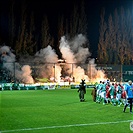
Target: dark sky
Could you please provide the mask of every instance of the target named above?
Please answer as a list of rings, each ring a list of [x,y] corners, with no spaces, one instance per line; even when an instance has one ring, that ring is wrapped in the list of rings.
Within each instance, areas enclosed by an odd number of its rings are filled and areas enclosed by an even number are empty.
[[[107,16],[111,13],[113,13],[115,8],[124,7],[125,9],[129,9],[129,10],[133,8],[133,0],[85,0],[85,6],[88,22],[88,39],[90,43],[90,51],[91,51],[93,55],[95,55],[97,48],[98,41],[99,35],[99,26],[101,9],[104,7],[105,8],[105,12]],[[50,19],[52,22],[53,28],[55,22],[56,24],[58,13],[65,13],[66,15],[70,15],[71,11],[73,8],[73,4],[76,3],[80,3],[78,2],[82,0],[29,0],[25,1],[29,4],[29,10],[33,10],[38,18],[41,17],[41,14],[47,14]],[[1,11],[3,16],[2,19],[4,19],[3,25],[6,25],[6,16],[8,11],[9,1],[12,1],[10,0],[2,0],[4,1],[0,1]],[[22,0],[16,0],[18,5],[20,5]],[[19,12],[20,11],[19,7],[18,9],[15,9]]]
[[[99,26],[101,10],[104,6],[105,9],[105,15],[108,19],[109,14],[111,14],[115,12],[113,11],[117,8],[118,9],[122,6],[125,10],[130,9],[128,10],[132,10],[133,6],[133,0],[89,0],[91,1],[87,0],[86,1],[86,9],[88,17],[88,38],[90,41],[90,49],[91,47],[90,51],[94,54],[92,55],[95,56],[97,48],[98,41],[99,37]]]

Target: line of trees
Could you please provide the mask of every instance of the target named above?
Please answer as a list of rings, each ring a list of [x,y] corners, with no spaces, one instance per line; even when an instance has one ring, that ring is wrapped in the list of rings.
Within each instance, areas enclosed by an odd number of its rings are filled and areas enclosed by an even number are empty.
[[[22,55],[29,56],[29,55],[33,55],[39,50],[48,46],[49,44],[56,51],[59,57],[60,58],[61,58],[61,54],[59,50],[59,42],[62,36],[67,35],[68,38],[72,38],[79,34],[87,35],[87,19],[84,6],[84,0],[79,3],[75,3],[73,4],[73,8],[70,13],[69,15],[64,15],[64,11],[63,13],[58,13],[58,17],[57,14],[55,19],[53,15],[54,27],[54,29],[55,27],[57,32],[56,32],[51,28],[53,28],[51,20],[51,18],[49,18],[48,14],[44,14],[42,10],[41,15],[39,11],[35,11],[35,9],[32,10],[31,5],[30,3],[29,5],[27,0],[18,1],[22,3],[20,3],[16,0],[10,0],[8,4],[6,5],[9,5],[8,12],[8,25],[6,25],[8,31],[6,35],[6,39],[1,38],[3,33],[1,25],[0,32],[0,41],[1,45],[5,40],[7,45],[11,46],[11,48],[15,50],[15,54],[19,57]],[[44,4],[44,8],[46,7]]]
[[[101,17],[99,33],[100,33],[99,37],[98,50],[98,63],[109,64],[133,64],[133,16],[132,18],[133,14],[128,10],[124,10],[123,6],[119,9],[115,9],[114,13],[109,15],[109,16],[107,19],[105,16],[105,9],[102,10]]]
[[[88,24],[87,26],[87,18],[84,0],[81,0],[80,3],[73,3],[73,9],[68,13],[58,13],[58,17],[52,21],[56,21],[54,26],[56,30],[53,34],[52,24],[50,19],[48,15],[43,13],[39,14],[36,14],[35,10],[31,8],[30,2],[25,0],[20,1],[14,0],[9,0],[8,7],[7,12],[8,10],[8,16],[7,23],[5,23],[7,30],[6,34],[3,38],[3,33],[5,29],[3,31],[3,17],[2,11],[1,9],[0,20],[1,25],[0,30],[0,44],[1,46],[4,42],[14,50],[17,57],[19,57],[22,55],[28,56],[33,55],[39,50],[48,46],[49,44],[56,51],[59,58],[61,58],[61,54],[59,50],[59,43],[61,37],[65,35],[70,39],[81,33],[87,37]],[[121,7],[119,10],[115,9],[114,13],[109,15],[110,16],[105,15],[105,9],[102,10],[101,15],[99,30],[99,38],[97,54],[97,63],[102,64],[133,64],[133,20],[132,15],[130,11],[126,11]],[[85,47],[89,47],[87,44]]]

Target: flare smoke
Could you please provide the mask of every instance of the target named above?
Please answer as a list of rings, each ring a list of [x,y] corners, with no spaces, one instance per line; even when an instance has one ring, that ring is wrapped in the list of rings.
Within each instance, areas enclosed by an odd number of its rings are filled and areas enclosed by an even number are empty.
[[[12,49],[7,46],[1,46],[0,49],[1,60],[3,63],[3,67],[12,73],[12,76],[14,73],[17,80],[24,83],[34,83],[35,81],[34,82],[35,77],[40,78],[46,78],[51,80],[52,79],[55,81],[60,82],[60,79],[62,75],[65,79],[67,77],[72,78],[74,77],[76,82],[78,82],[82,79],[84,79],[87,81],[93,80],[94,82],[94,79],[100,79],[105,77],[104,72],[96,69],[96,67],[95,60],[90,58],[91,54],[89,51],[88,46],[88,41],[84,35],[80,34],[71,40],[67,40],[65,36],[62,36],[60,40],[60,44],[59,48],[61,53],[62,53],[62,59],[66,61],[63,65],[57,62],[59,61],[58,56],[55,51],[51,46],[47,46],[46,48],[42,49],[41,49],[32,57],[28,59],[24,59],[22,56],[21,59],[23,59],[26,64],[22,66],[18,63],[16,63],[15,55],[14,55],[11,50]],[[26,62],[30,62],[28,61],[32,62],[31,65],[27,64],[26,63]],[[32,75],[34,75],[34,80],[32,76]],[[15,69],[15,73],[14,72]]]

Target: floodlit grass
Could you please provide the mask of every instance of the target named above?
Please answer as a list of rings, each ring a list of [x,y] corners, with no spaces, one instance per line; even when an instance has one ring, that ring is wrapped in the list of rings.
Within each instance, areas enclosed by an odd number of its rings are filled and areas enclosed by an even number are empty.
[[[122,113],[123,106],[119,107],[110,105],[104,105],[92,102],[91,89],[87,89],[87,92],[85,96],[86,102],[79,102],[78,94],[77,89],[61,89],[63,90],[57,89],[59,90],[33,90],[25,91],[27,90],[13,91],[1,91],[0,94],[1,101],[0,102],[1,106],[0,119],[0,127],[1,133],[7,132],[16,133],[128,133],[132,132],[130,129],[130,123],[128,120],[133,120],[133,115],[129,113],[129,109],[127,107],[126,113]]]

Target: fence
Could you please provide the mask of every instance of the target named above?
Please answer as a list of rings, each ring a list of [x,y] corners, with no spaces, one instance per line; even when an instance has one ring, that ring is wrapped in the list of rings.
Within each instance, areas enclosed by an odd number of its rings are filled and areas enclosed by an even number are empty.
[[[133,80],[133,65],[97,65],[97,69],[101,69],[104,70],[108,78],[112,81],[119,81],[117,82],[121,81],[124,81]]]
[[[35,82],[58,82],[60,79],[60,81],[69,82],[78,80],[84,77],[83,76],[83,75],[91,81],[92,79],[96,78],[96,73],[100,72],[99,71],[103,72],[106,77],[107,78],[111,80],[109,81],[122,81],[133,80],[133,66],[129,65],[103,65],[99,64],[97,65],[93,64],[77,63],[33,63],[29,62],[24,63],[20,62],[16,62],[12,63],[1,63],[0,66],[0,82],[3,83],[13,82],[32,83],[34,79]]]

